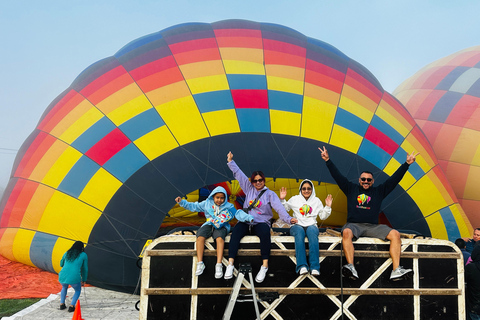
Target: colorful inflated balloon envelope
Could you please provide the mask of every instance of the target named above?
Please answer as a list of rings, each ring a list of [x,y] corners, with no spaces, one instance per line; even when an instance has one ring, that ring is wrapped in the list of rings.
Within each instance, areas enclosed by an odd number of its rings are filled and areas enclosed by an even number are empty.
[[[405,161],[407,152],[418,151],[420,155],[400,184],[383,203],[383,213],[390,224],[398,229],[413,230],[427,236],[453,239],[470,234],[471,227],[449,185],[427,140],[403,106],[382,88],[374,76],[360,64],[325,42],[310,38],[285,26],[241,20],[228,20],[212,23],[190,23],[174,26],[132,41],[112,56],[95,63],[82,72],[67,89],[50,104],[36,127],[20,149],[0,209],[0,252],[5,257],[58,273],[60,258],[76,239],[87,243],[86,251],[89,256],[89,282],[98,286],[132,291],[137,285],[140,272],[136,261],[147,240],[161,233],[163,221],[175,204],[174,199],[210,185],[234,180],[226,164],[226,156],[229,151],[248,177],[253,170],[260,170],[280,188],[281,179],[301,180],[307,178],[320,184],[316,194],[323,200],[328,192],[334,195],[334,212],[326,223],[340,227],[346,220],[346,205],[338,209],[343,195],[335,185],[317,148],[326,145],[332,159],[349,179],[357,181],[361,170],[373,171],[376,183],[381,183]]]
[[[473,227],[480,227],[480,190],[478,186],[480,179],[480,46],[475,46],[458,52],[438,60],[426,66],[404,82],[395,90],[394,94],[407,108],[432,145],[441,167],[445,173],[461,205]]]

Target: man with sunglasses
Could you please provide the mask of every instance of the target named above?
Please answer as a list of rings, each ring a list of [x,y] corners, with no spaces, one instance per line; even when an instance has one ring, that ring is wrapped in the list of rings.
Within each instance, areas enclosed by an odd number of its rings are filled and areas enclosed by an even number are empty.
[[[399,280],[408,273],[413,271],[410,269],[406,269],[399,265],[401,249],[401,241],[399,232],[391,228],[386,225],[378,224],[379,216],[383,199],[396,187],[408,170],[409,166],[415,161],[417,155],[413,152],[407,156],[406,162],[401,165],[392,176],[391,176],[382,184],[374,187],[374,178],[372,173],[368,171],[363,171],[359,176],[358,184],[350,181],[344,176],[340,172],[329,157],[327,150],[324,146],[323,148],[318,148],[321,152],[322,159],[325,161],[330,173],[347,198],[347,222],[342,229],[342,238],[343,248],[347,262],[342,269],[342,274],[353,279],[358,279],[358,274],[354,266],[354,249],[353,242],[361,236],[377,238],[390,241],[390,255],[392,259],[393,269],[391,273],[390,280]]]

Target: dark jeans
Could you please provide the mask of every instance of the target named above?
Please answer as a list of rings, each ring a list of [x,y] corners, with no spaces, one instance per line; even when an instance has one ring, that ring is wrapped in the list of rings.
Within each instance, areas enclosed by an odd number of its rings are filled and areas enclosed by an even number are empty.
[[[271,241],[270,226],[265,223],[261,223],[254,225],[250,225],[242,222],[238,222],[235,226],[233,230],[230,238],[229,247],[229,258],[235,258],[237,254],[241,240],[245,235],[249,234],[249,235],[253,234],[259,237],[260,241],[260,245],[261,255],[262,259],[269,259],[271,246]]]

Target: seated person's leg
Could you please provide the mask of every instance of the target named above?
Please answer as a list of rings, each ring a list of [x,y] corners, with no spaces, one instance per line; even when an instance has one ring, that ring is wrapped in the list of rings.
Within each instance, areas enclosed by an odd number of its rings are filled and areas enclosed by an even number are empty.
[[[315,270],[319,271],[320,269],[319,256],[319,241],[318,237],[319,233],[318,227],[315,225],[314,225],[307,227],[307,229],[306,234],[308,239],[309,245],[309,257],[310,271]]]
[[[229,252],[228,254],[229,258],[229,262],[224,275],[224,279],[230,279],[233,277],[234,265],[234,260],[237,254],[239,248],[240,242],[247,232],[249,228],[248,224],[242,222],[238,222],[233,229],[232,233],[230,237],[229,246]]]
[[[231,259],[235,259],[236,256],[238,251],[241,239],[245,236],[248,231],[249,227],[249,225],[245,223],[241,222],[238,222],[233,229],[232,233],[230,237],[229,246],[229,260]]]
[[[304,273],[302,269],[302,274],[307,273],[308,269],[307,261],[306,257],[305,238],[305,231],[303,227],[299,225],[294,224],[290,229],[290,235],[294,237],[295,243],[296,265],[296,273],[299,273],[302,268],[305,268]]]
[[[354,266],[354,251],[353,240],[355,240],[360,236],[361,232],[357,225],[352,223],[347,223],[342,229],[342,244],[345,255],[347,262],[342,268],[342,273],[343,275],[352,279],[359,279],[358,274]]]
[[[260,241],[261,255],[263,260],[268,260],[270,255],[271,245],[271,240],[270,227],[268,224],[264,223],[260,223],[258,224],[253,226],[253,230],[255,234],[259,237]],[[268,267],[268,263],[267,261],[267,265]]]
[[[345,256],[348,264],[353,264],[354,262],[354,254],[353,237],[354,237],[352,229],[351,229],[347,227],[342,230],[342,243]]]
[[[216,243],[217,261],[215,268],[215,279],[219,279],[223,277],[223,265],[222,263],[224,247],[225,242],[225,238],[227,234],[227,229],[223,227],[219,229],[215,229],[213,233],[213,239],[214,237]]]
[[[260,239],[261,254],[263,262],[261,267],[255,279],[256,282],[260,283],[264,280],[268,270],[268,261],[270,254],[271,245],[271,241],[270,226],[265,223],[260,223],[253,226],[253,231]]]

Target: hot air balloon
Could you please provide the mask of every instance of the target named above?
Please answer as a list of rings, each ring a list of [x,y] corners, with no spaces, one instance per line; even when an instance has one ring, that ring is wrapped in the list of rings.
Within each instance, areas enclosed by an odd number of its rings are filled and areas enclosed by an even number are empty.
[[[480,46],[475,46],[458,52],[438,60],[426,66],[404,82],[394,91],[394,95],[403,103],[425,134],[430,142],[439,161],[440,166],[444,171],[465,213],[474,227],[480,227],[480,192],[477,184],[480,179]]]
[[[175,204],[175,197],[192,193],[210,185],[232,181],[233,177],[226,165],[226,154],[232,150],[239,165],[246,173],[261,169],[277,191],[281,187],[298,188],[298,181],[307,178],[315,182],[319,198],[331,192],[337,200],[343,198],[316,148],[326,146],[337,165],[350,179],[357,179],[362,170],[372,171],[378,184],[393,173],[413,149],[421,153],[400,184],[383,203],[383,214],[393,227],[445,239],[468,235],[472,229],[441,169],[428,141],[401,103],[383,89],[377,80],[367,69],[329,44],[306,36],[285,26],[241,20],[228,20],[211,23],[188,23],[174,26],[132,41],[113,55],[97,62],[86,69],[48,106],[37,126],[21,147],[12,170],[12,176],[0,205],[0,253],[7,258],[58,273],[60,258],[76,239],[87,243],[86,251],[89,256],[89,282],[100,287],[132,291],[137,285],[140,271],[135,264],[146,242],[156,236]],[[329,224],[342,225],[346,220],[346,206],[337,201]]]

